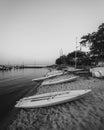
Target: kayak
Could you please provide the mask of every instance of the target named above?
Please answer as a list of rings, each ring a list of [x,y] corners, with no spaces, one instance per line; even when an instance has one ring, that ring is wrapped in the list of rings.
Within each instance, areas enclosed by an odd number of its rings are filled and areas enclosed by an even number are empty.
[[[54,73],[50,72],[52,73],[47,73],[46,76],[41,77],[34,79],[31,80],[33,81],[38,81],[43,80],[57,76],[64,74],[65,74],[65,73],[61,71],[57,72],[59,71],[55,71]]]
[[[42,86],[47,85],[60,84],[61,83],[70,82],[75,80],[79,77],[77,76],[73,76],[73,77],[62,79],[57,80],[53,80],[43,81],[41,85],[44,85]]]
[[[25,97],[19,100],[20,101],[33,99],[37,99],[41,98],[50,97],[56,95],[60,95],[64,94],[69,93],[69,89],[68,91],[62,91],[56,92],[58,91],[55,92],[45,93],[31,96],[27,97]]]
[[[59,92],[47,93],[43,95],[44,94],[37,95],[33,97],[34,96],[29,97],[26,99],[18,101],[16,105],[15,106],[15,107],[20,108],[34,108],[45,107],[59,104],[64,103],[71,101],[76,100],[86,95],[91,92],[91,89],[86,89],[88,90],[75,90],[67,91]]]

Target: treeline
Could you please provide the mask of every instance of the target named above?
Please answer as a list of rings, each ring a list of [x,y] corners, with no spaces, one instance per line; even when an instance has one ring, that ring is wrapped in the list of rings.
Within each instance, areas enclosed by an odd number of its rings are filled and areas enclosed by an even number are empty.
[[[63,55],[56,59],[56,63],[57,65],[66,64],[73,66],[74,66],[76,62],[77,66],[87,65],[91,65],[92,59],[88,56],[89,55],[84,52],[77,50],[79,51],[74,51],[70,53],[67,55]]]
[[[56,60],[56,64],[64,64],[75,65],[75,60],[78,66],[79,65],[96,65],[100,62],[103,62],[104,64],[104,23],[102,23],[98,28],[96,32],[88,33],[87,35],[83,35],[81,38],[81,40],[80,45],[82,46],[89,47],[89,51],[90,50],[87,54],[84,52],[80,51],[76,51],[72,52],[67,55],[64,55],[60,57],[57,59]]]

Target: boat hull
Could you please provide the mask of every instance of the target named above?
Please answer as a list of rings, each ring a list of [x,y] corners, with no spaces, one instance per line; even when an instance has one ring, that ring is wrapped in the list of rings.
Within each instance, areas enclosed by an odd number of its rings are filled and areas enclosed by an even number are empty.
[[[39,81],[43,80],[54,77],[59,76],[65,73],[61,72],[56,74],[50,75],[47,76],[46,74],[46,76],[34,79],[31,80],[33,81]]]
[[[53,92],[53,95],[45,97],[42,97],[42,95],[39,96],[42,98],[37,97],[39,98],[35,97],[37,98],[34,97],[34,99],[32,99],[20,101],[15,105],[15,107],[20,108],[34,108],[45,107],[59,104],[69,102],[80,98],[86,95],[90,92],[91,92],[91,89],[87,89],[89,90],[77,90],[67,91],[65,94],[64,90],[62,94],[55,94],[55,96]]]
[[[69,82],[76,80],[78,77],[79,76],[75,76],[65,79],[63,79],[55,81],[50,81],[52,82],[48,81],[43,81],[41,85],[44,85],[42,86],[47,85],[51,85],[58,84],[62,83]]]

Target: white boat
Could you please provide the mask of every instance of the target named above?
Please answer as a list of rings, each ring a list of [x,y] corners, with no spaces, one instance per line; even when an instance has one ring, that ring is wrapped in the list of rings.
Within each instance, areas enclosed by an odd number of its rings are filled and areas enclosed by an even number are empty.
[[[44,85],[42,86],[47,85],[60,84],[61,83],[70,82],[75,80],[79,77],[77,76],[73,76],[73,77],[62,79],[57,80],[53,80],[43,81],[41,85]]]
[[[63,69],[64,71],[71,72],[77,72],[85,70],[83,69],[77,69],[74,67],[65,67],[67,68]]]
[[[25,97],[19,100],[20,101],[27,100],[34,99],[38,98],[39,100],[39,98],[48,97],[50,96],[63,94],[68,92],[70,91],[58,91],[60,92],[55,92],[45,93],[37,95],[29,96],[30,97]]]
[[[15,107],[20,108],[34,108],[43,107],[55,105],[62,103],[63,103],[75,100],[84,96],[90,92],[91,92],[91,89],[86,89],[88,90],[75,90],[69,91],[57,92],[57,93],[55,92],[51,93],[51,96],[50,93],[47,93],[43,95],[44,94],[37,95],[39,96],[35,96],[32,98],[30,98],[23,100],[18,101],[16,105],[15,106]]]
[[[63,71],[59,70],[51,70],[53,71],[49,71],[46,75],[48,76],[55,75],[61,73],[63,73]]]
[[[43,80],[57,76],[64,74],[66,72],[60,71],[51,71],[53,72],[49,72],[45,75],[47,76],[40,77],[35,79],[32,79],[32,81],[38,81]]]
[[[104,67],[97,67],[90,69],[91,74],[92,72],[92,77],[103,78],[104,76]]]

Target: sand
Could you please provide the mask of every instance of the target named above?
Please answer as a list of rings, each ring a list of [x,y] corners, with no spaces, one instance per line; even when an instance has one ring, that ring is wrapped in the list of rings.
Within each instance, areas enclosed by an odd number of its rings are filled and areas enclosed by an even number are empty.
[[[88,89],[89,87],[93,91],[84,97],[75,101],[65,103],[54,106],[47,107],[45,108],[19,109],[19,112],[16,117],[11,123],[8,127],[9,130],[104,130],[104,79],[101,79],[93,78],[89,76],[79,76],[79,77],[76,81],[72,82],[65,83],[56,85],[48,85],[43,87],[42,85],[39,86],[37,90],[37,94],[45,93],[49,92],[60,91],[71,90]],[[60,78],[64,78],[70,76],[68,73],[67,75],[56,77],[57,79]],[[34,94],[33,91],[32,94]]]

